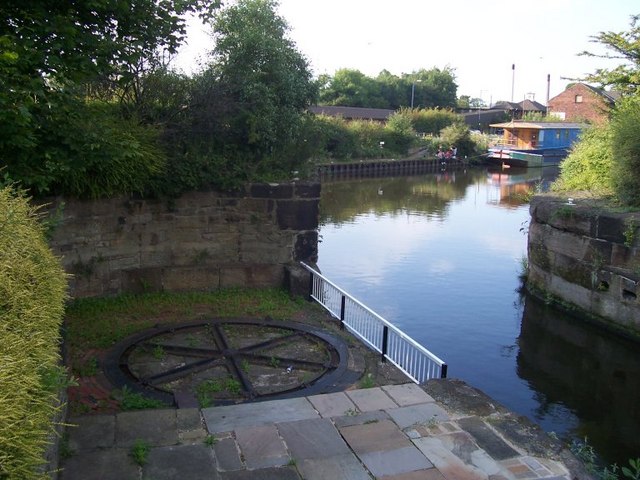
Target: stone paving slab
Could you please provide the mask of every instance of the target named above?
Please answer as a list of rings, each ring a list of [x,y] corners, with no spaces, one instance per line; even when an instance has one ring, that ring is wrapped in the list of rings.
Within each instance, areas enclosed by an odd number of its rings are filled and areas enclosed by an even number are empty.
[[[69,447],[72,451],[76,451],[90,449],[112,447],[115,442],[115,416],[111,415],[94,415],[74,418],[69,419],[68,423],[74,426],[67,428],[69,436]]]
[[[370,480],[371,476],[356,457],[351,453],[324,458],[316,458],[306,459],[299,462],[296,465],[302,476],[306,480]]]
[[[451,420],[446,411],[441,407],[434,403],[421,404],[396,408],[386,410],[390,416],[401,429],[405,429],[411,426],[418,425],[428,425],[432,423]]]
[[[367,468],[375,477],[379,477],[387,475],[394,475],[419,470],[427,469],[434,466],[415,446],[412,445],[394,450],[376,451],[358,455]]]
[[[60,480],[137,480],[139,477],[139,467],[133,461],[129,455],[129,451],[125,449],[112,448],[89,451],[83,451],[82,454],[75,454],[64,461],[63,469],[60,475]]]
[[[286,444],[293,459],[297,462],[304,459],[323,458],[337,456],[351,453],[349,449],[334,426],[329,419],[323,419],[317,418],[277,424],[280,433]]]
[[[240,427],[235,430],[237,444],[239,446],[247,468],[252,469],[282,466],[286,465],[290,459],[285,446],[280,437],[277,429],[275,425],[271,424],[254,427]]]
[[[381,476],[379,480],[448,480],[436,469],[431,467],[431,469],[408,472],[395,475]]]
[[[330,417],[343,416],[349,413],[356,413],[357,409],[355,405],[344,392],[336,392],[338,393],[333,393],[311,396],[308,399],[319,413],[321,417],[326,418]]]
[[[143,467],[142,479],[165,480],[187,479],[192,480],[213,480],[217,478],[216,465],[213,450],[202,443],[201,445],[181,445],[153,448],[149,451],[147,462]]]
[[[410,384],[406,384],[383,386],[380,388],[388,395],[400,406],[406,406],[424,403],[435,402],[435,400],[416,384],[412,383]]]
[[[364,412],[394,408],[398,406],[381,388],[377,387],[375,388],[347,391],[346,393],[355,404],[360,411]]]
[[[239,470],[244,468],[237,445],[234,439],[229,437],[217,441],[213,446],[219,469],[223,471],[230,471]]]
[[[457,420],[459,426],[473,436],[477,444],[492,457],[497,460],[503,460],[517,456],[520,454],[509,446],[478,417],[468,417]]]
[[[377,411],[358,413],[354,415],[347,415],[339,417],[333,417],[332,420],[338,429],[339,428],[355,425],[361,425],[367,423],[372,423],[377,421],[390,419],[390,417],[384,410],[377,410]]]
[[[425,438],[414,439],[413,442],[425,456],[447,479],[466,480],[487,480],[488,475],[476,467],[472,465],[467,464],[444,445],[440,438],[430,437],[423,437]]]
[[[271,468],[255,470],[245,470],[229,472],[221,472],[219,476],[220,480],[301,480],[294,466],[290,467]],[[184,480],[189,480],[185,478]]]
[[[354,452],[359,455],[367,453],[388,450],[394,450],[405,447],[411,446],[411,442],[404,433],[400,431],[396,425],[390,420],[382,420],[377,422],[340,428],[340,432],[345,440]]]
[[[238,427],[255,426],[282,422],[316,418],[321,418],[310,402],[305,397],[297,398],[224,406],[213,407],[202,409],[202,413],[209,433],[217,433],[231,431]]]
[[[147,410],[127,412],[120,413],[116,415],[116,445],[122,447],[132,447],[137,440],[143,440],[154,446],[164,446],[178,444],[176,412],[174,409],[164,409],[162,410]]]

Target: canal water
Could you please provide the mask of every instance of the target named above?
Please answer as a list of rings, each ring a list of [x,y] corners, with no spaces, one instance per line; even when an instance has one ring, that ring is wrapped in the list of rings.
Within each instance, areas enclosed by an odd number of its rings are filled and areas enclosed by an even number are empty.
[[[492,171],[482,167],[417,176],[359,179],[329,179],[322,182],[319,258],[318,265],[324,275],[447,362],[449,377],[464,379],[516,413],[524,415],[566,441],[585,440],[608,462],[622,462],[640,456],[640,357],[638,346],[544,305],[521,291],[520,275],[526,260],[528,216],[527,192],[546,188],[558,173],[539,169]]]

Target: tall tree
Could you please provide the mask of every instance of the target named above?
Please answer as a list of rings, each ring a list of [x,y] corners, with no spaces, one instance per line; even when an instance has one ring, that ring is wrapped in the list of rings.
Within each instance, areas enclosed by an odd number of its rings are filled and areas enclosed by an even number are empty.
[[[283,18],[276,14],[277,4],[276,0],[239,0],[238,2],[222,10],[214,23],[215,42],[209,67],[196,81],[191,110],[192,122],[185,131],[192,148],[199,148],[199,155],[205,155],[219,163],[218,171],[227,175],[229,181],[248,180],[270,174],[280,174],[294,168],[302,159],[291,153],[292,145],[296,143],[306,109],[316,98],[317,88],[305,57],[300,53],[288,36],[289,27]]]
[[[388,108],[390,107],[381,94],[380,84],[360,71],[352,69],[341,69],[336,71],[334,75],[328,83],[321,93],[320,99],[323,104],[334,105],[358,107],[379,108]]]
[[[587,51],[580,53],[582,55],[601,58],[622,60],[624,63],[613,69],[602,68],[585,77],[585,81],[599,84],[603,86],[610,86],[624,94],[639,94],[640,82],[640,15],[633,15],[631,19],[629,31],[621,32],[603,32],[591,37],[591,41],[601,44],[614,53],[596,54]]]

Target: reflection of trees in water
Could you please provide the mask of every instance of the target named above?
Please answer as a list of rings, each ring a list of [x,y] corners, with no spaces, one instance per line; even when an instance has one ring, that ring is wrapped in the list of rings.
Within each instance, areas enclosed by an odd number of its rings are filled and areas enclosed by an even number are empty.
[[[560,415],[556,410],[564,404],[582,420],[574,434],[579,440],[588,437],[590,443],[609,461],[626,462],[627,458],[636,457],[640,449],[638,430],[640,422],[640,357],[637,344],[611,334],[584,321],[559,312],[527,295],[519,340],[520,349],[517,359],[518,375],[529,382],[532,388],[537,391],[536,400],[539,406],[534,413],[539,420]]]
[[[387,214],[396,215],[414,212],[439,217],[444,216],[449,203],[454,200],[464,198],[467,186],[483,178],[484,172],[476,169],[465,172],[460,171],[411,177],[407,176],[336,181],[323,183],[322,187],[321,212],[320,223],[344,223],[363,213]]]

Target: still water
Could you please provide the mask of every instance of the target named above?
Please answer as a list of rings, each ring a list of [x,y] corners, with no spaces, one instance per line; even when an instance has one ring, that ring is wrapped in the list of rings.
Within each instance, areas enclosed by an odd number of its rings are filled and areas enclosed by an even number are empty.
[[[638,346],[601,331],[550,308],[519,292],[521,267],[526,258],[529,212],[524,193],[536,188],[544,188],[558,172],[537,169],[497,171],[472,169],[417,176],[322,181],[319,263],[321,273],[401,329],[449,364],[449,377],[461,378],[512,410],[527,417],[566,440],[589,438],[589,442],[608,461],[626,462],[627,458],[640,456],[640,357]]]

